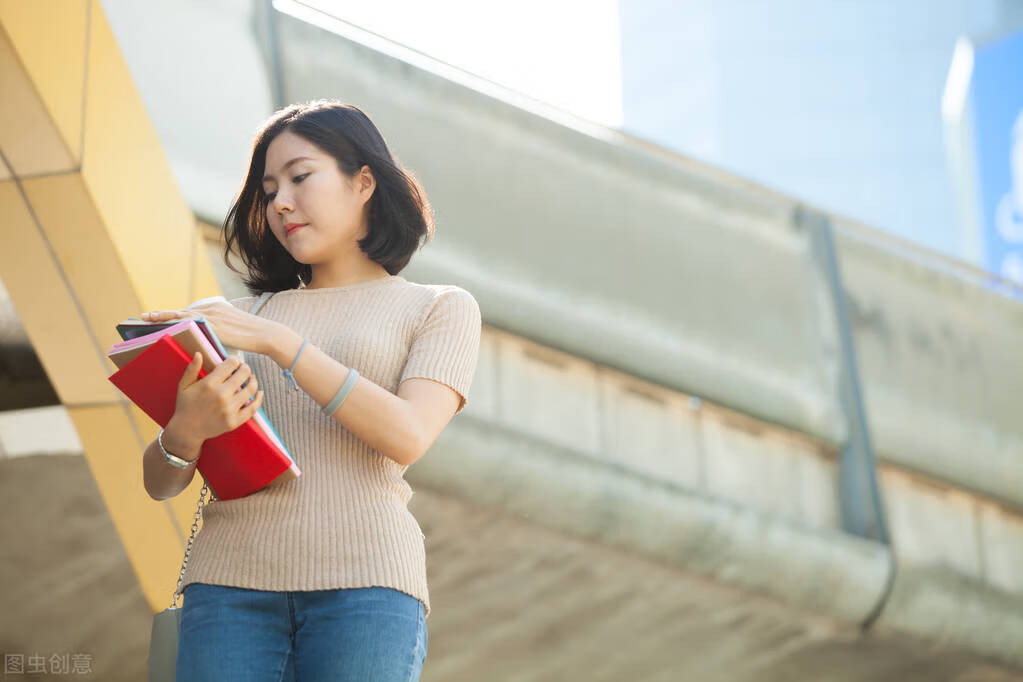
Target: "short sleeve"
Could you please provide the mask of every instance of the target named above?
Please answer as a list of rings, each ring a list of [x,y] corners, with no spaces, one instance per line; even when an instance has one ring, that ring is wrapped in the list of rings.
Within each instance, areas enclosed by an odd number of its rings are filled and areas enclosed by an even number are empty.
[[[459,394],[461,399],[456,414],[464,409],[478,360],[481,336],[481,314],[477,301],[468,291],[453,286],[440,292],[431,302],[428,310],[416,330],[405,365],[399,380],[399,385],[409,378],[427,378],[449,386]]]

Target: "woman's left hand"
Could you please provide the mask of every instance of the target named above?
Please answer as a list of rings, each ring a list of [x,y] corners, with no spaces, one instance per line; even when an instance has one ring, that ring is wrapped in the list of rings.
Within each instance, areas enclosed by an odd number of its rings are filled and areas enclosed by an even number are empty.
[[[152,322],[178,321],[188,319],[205,318],[223,345],[240,350],[263,354],[268,352],[271,337],[277,323],[240,310],[229,303],[221,301],[215,301],[190,307],[184,310],[170,310],[142,313],[140,316],[143,321]]]

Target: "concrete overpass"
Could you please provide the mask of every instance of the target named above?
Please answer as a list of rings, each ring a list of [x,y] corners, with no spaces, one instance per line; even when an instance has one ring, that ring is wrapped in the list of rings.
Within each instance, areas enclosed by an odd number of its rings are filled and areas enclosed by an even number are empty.
[[[399,158],[423,180],[437,213],[438,236],[403,274],[416,281],[456,282],[477,295],[484,317],[483,349],[469,405],[407,476],[417,493],[411,505],[426,534],[434,616],[424,679],[1023,680],[1023,425],[1017,416],[1023,364],[1015,350],[1023,330],[1023,308],[971,268],[627,136],[575,120],[288,2],[139,3],[69,2],[61,32],[39,4],[2,3],[3,71],[20,93],[1,104],[3,243],[0,274],[6,288],[0,440],[9,537],[18,539],[2,577],[26,587],[5,597],[1,640],[9,652],[93,642],[104,679],[134,679],[144,663],[150,613],[167,605],[199,485],[167,503],[153,503],[141,490],[140,452],[156,431],[104,386],[111,320],[217,293],[246,295],[222,261],[217,229],[244,169],[251,132],[276,103],[328,96],[355,102],[375,120]],[[168,71],[168,34],[225,45],[222,58],[180,49]],[[70,340],[91,357],[86,373],[65,362]],[[121,203],[134,190],[164,202],[162,211]],[[192,262],[192,277],[168,282],[159,268]],[[98,293],[115,282],[128,294],[98,309]],[[60,50],[78,55],[57,74],[46,56]],[[88,612],[99,625],[90,637],[73,614]],[[67,311],[64,325],[47,314],[55,305]],[[40,292],[38,272],[59,285]],[[75,601],[63,593],[74,568]]]

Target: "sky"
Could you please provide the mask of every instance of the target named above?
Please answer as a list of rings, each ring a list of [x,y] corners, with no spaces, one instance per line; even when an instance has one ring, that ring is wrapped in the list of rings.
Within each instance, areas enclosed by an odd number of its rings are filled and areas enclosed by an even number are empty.
[[[539,101],[589,121],[614,128],[622,126],[622,92],[620,35],[617,0],[518,0],[513,3],[490,3],[477,0],[432,0],[428,3],[403,0],[376,0],[372,2],[347,0],[305,0],[304,4],[322,10],[338,18]]]

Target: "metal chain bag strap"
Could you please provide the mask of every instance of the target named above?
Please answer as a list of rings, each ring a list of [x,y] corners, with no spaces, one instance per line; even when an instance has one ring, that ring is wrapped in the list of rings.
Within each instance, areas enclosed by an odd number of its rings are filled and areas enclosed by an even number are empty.
[[[147,660],[149,682],[175,682],[177,651],[182,609],[177,603],[181,586],[207,495],[210,491],[208,484],[204,481],[200,494],[177,583],[170,607],[154,615],[149,652]],[[264,292],[250,311],[251,314],[256,314],[274,292]]]

